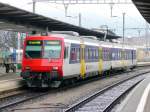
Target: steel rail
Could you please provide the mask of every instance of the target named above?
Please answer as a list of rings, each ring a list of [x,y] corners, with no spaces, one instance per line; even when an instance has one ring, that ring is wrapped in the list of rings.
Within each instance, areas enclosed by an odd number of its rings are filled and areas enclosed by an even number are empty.
[[[11,102],[7,104],[2,106],[0,104],[0,111],[10,107],[12,107],[19,104],[23,103],[27,101],[33,100],[40,97],[47,95],[51,93],[57,92],[61,90],[64,90],[79,86],[83,84],[86,84],[93,81],[99,80],[107,77],[94,77],[96,78],[89,79],[82,81],[77,82],[73,84],[70,84],[66,86],[63,86],[59,88],[53,89],[49,89],[51,90],[43,93],[41,93],[34,95],[28,96],[27,98],[23,98],[19,100],[12,102]],[[134,71],[128,71],[124,72],[121,72],[115,73],[112,75],[108,77],[112,77],[121,74],[119,73],[123,73],[136,72]],[[102,90],[100,91],[103,91],[110,88],[107,88],[109,87],[105,88]],[[148,71],[141,74],[149,73],[150,71]],[[21,95],[20,94],[16,94],[16,96],[17,98],[17,95]],[[11,96],[8,96],[8,98],[11,98]],[[15,95],[12,95],[13,98]],[[2,99],[1,97],[0,101]],[[132,76],[135,77],[137,76]],[[141,75],[140,73],[139,75]]]
[[[122,98],[133,89],[136,85],[140,83],[143,79],[142,79],[136,83],[129,88],[122,94],[109,105],[106,107],[106,109],[102,112],[110,112],[116,105],[117,104],[118,104],[121,99]]]
[[[93,100],[97,97],[100,96],[100,95],[114,87],[119,85],[127,81],[135,78],[141,75],[143,75],[149,73],[150,71],[145,72],[141,73],[140,73],[132,77],[128,78],[125,79],[117,82],[102,89],[93,94],[78,102],[72,105],[68,108],[63,110],[63,112],[73,112],[77,110],[89,102]],[[105,112],[109,112],[107,111],[110,110],[114,105],[119,100],[121,96],[117,98],[116,101],[115,101],[107,107]],[[139,83],[136,83],[133,87],[137,84]],[[132,87],[130,88],[129,89],[129,90],[133,88]],[[126,93],[122,94],[123,95]]]

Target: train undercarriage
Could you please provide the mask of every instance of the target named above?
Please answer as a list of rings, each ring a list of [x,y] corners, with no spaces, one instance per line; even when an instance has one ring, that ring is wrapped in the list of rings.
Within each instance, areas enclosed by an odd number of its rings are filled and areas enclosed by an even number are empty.
[[[44,72],[36,72],[24,71],[26,72],[22,72],[21,75],[26,81],[26,82],[29,88],[30,87],[40,87],[38,88],[42,87],[40,88],[53,87],[59,87],[61,83],[61,79],[57,73],[56,71],[50,72],[52,73]]]

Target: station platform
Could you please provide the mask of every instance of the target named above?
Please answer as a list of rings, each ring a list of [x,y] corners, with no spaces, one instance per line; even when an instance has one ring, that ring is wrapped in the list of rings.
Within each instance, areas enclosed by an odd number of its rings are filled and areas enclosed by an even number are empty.
[[[150,66],[150,62],[137,62],[137,66],[140,66],[138,67],[143,66]]]
[[[116,112],[150,112],[150,72],[148,76],[148,77],[138,84],[127,96],[122,102],[119,107],[118,107]]]
[[[16,89],[22,86],[21,82],[22,84],[22,80],[20,76],[20,70],[17,70],[16,73],[13,73],[11,70],[9,73],[5,73],[5,68],[1,67],[0,68],[0,94],[7,91],[11,90]]]

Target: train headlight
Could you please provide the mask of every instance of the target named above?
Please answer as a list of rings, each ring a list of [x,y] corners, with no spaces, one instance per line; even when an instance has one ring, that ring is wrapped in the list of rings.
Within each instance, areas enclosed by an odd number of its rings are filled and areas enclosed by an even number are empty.
[[[53,67],[53,70],[58,70],[58,67],[54,66],[56,67]]]
[[[30,70],[30,67],[28,66],[25,67],[26,70]]]

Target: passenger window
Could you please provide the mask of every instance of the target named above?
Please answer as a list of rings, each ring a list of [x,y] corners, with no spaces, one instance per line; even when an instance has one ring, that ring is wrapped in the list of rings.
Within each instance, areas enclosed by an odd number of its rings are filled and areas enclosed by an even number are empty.
[[[64,55],[64,59],[68,58],[68,47],[65,47]]]
[[[88,48],[85,48],[85,59],[88,59]]]
[[[81,59],[84,59],[84,48],[81,48],[82,52],[81,57]]]
[[[71,60],[76,60],[76,57],[75,48],[71,48]]]
[[[96,49],[93,49],[93,59],[97,59],[95,58],[96,56]]]
[[[90,59],[90,48],[88,48],[88,59]]]
[[[77,60],[80,60],[80,52],[79,48],[76,48],[77,56]]]
[[[96,59],[98,59],[98,49],[96,49]]]

